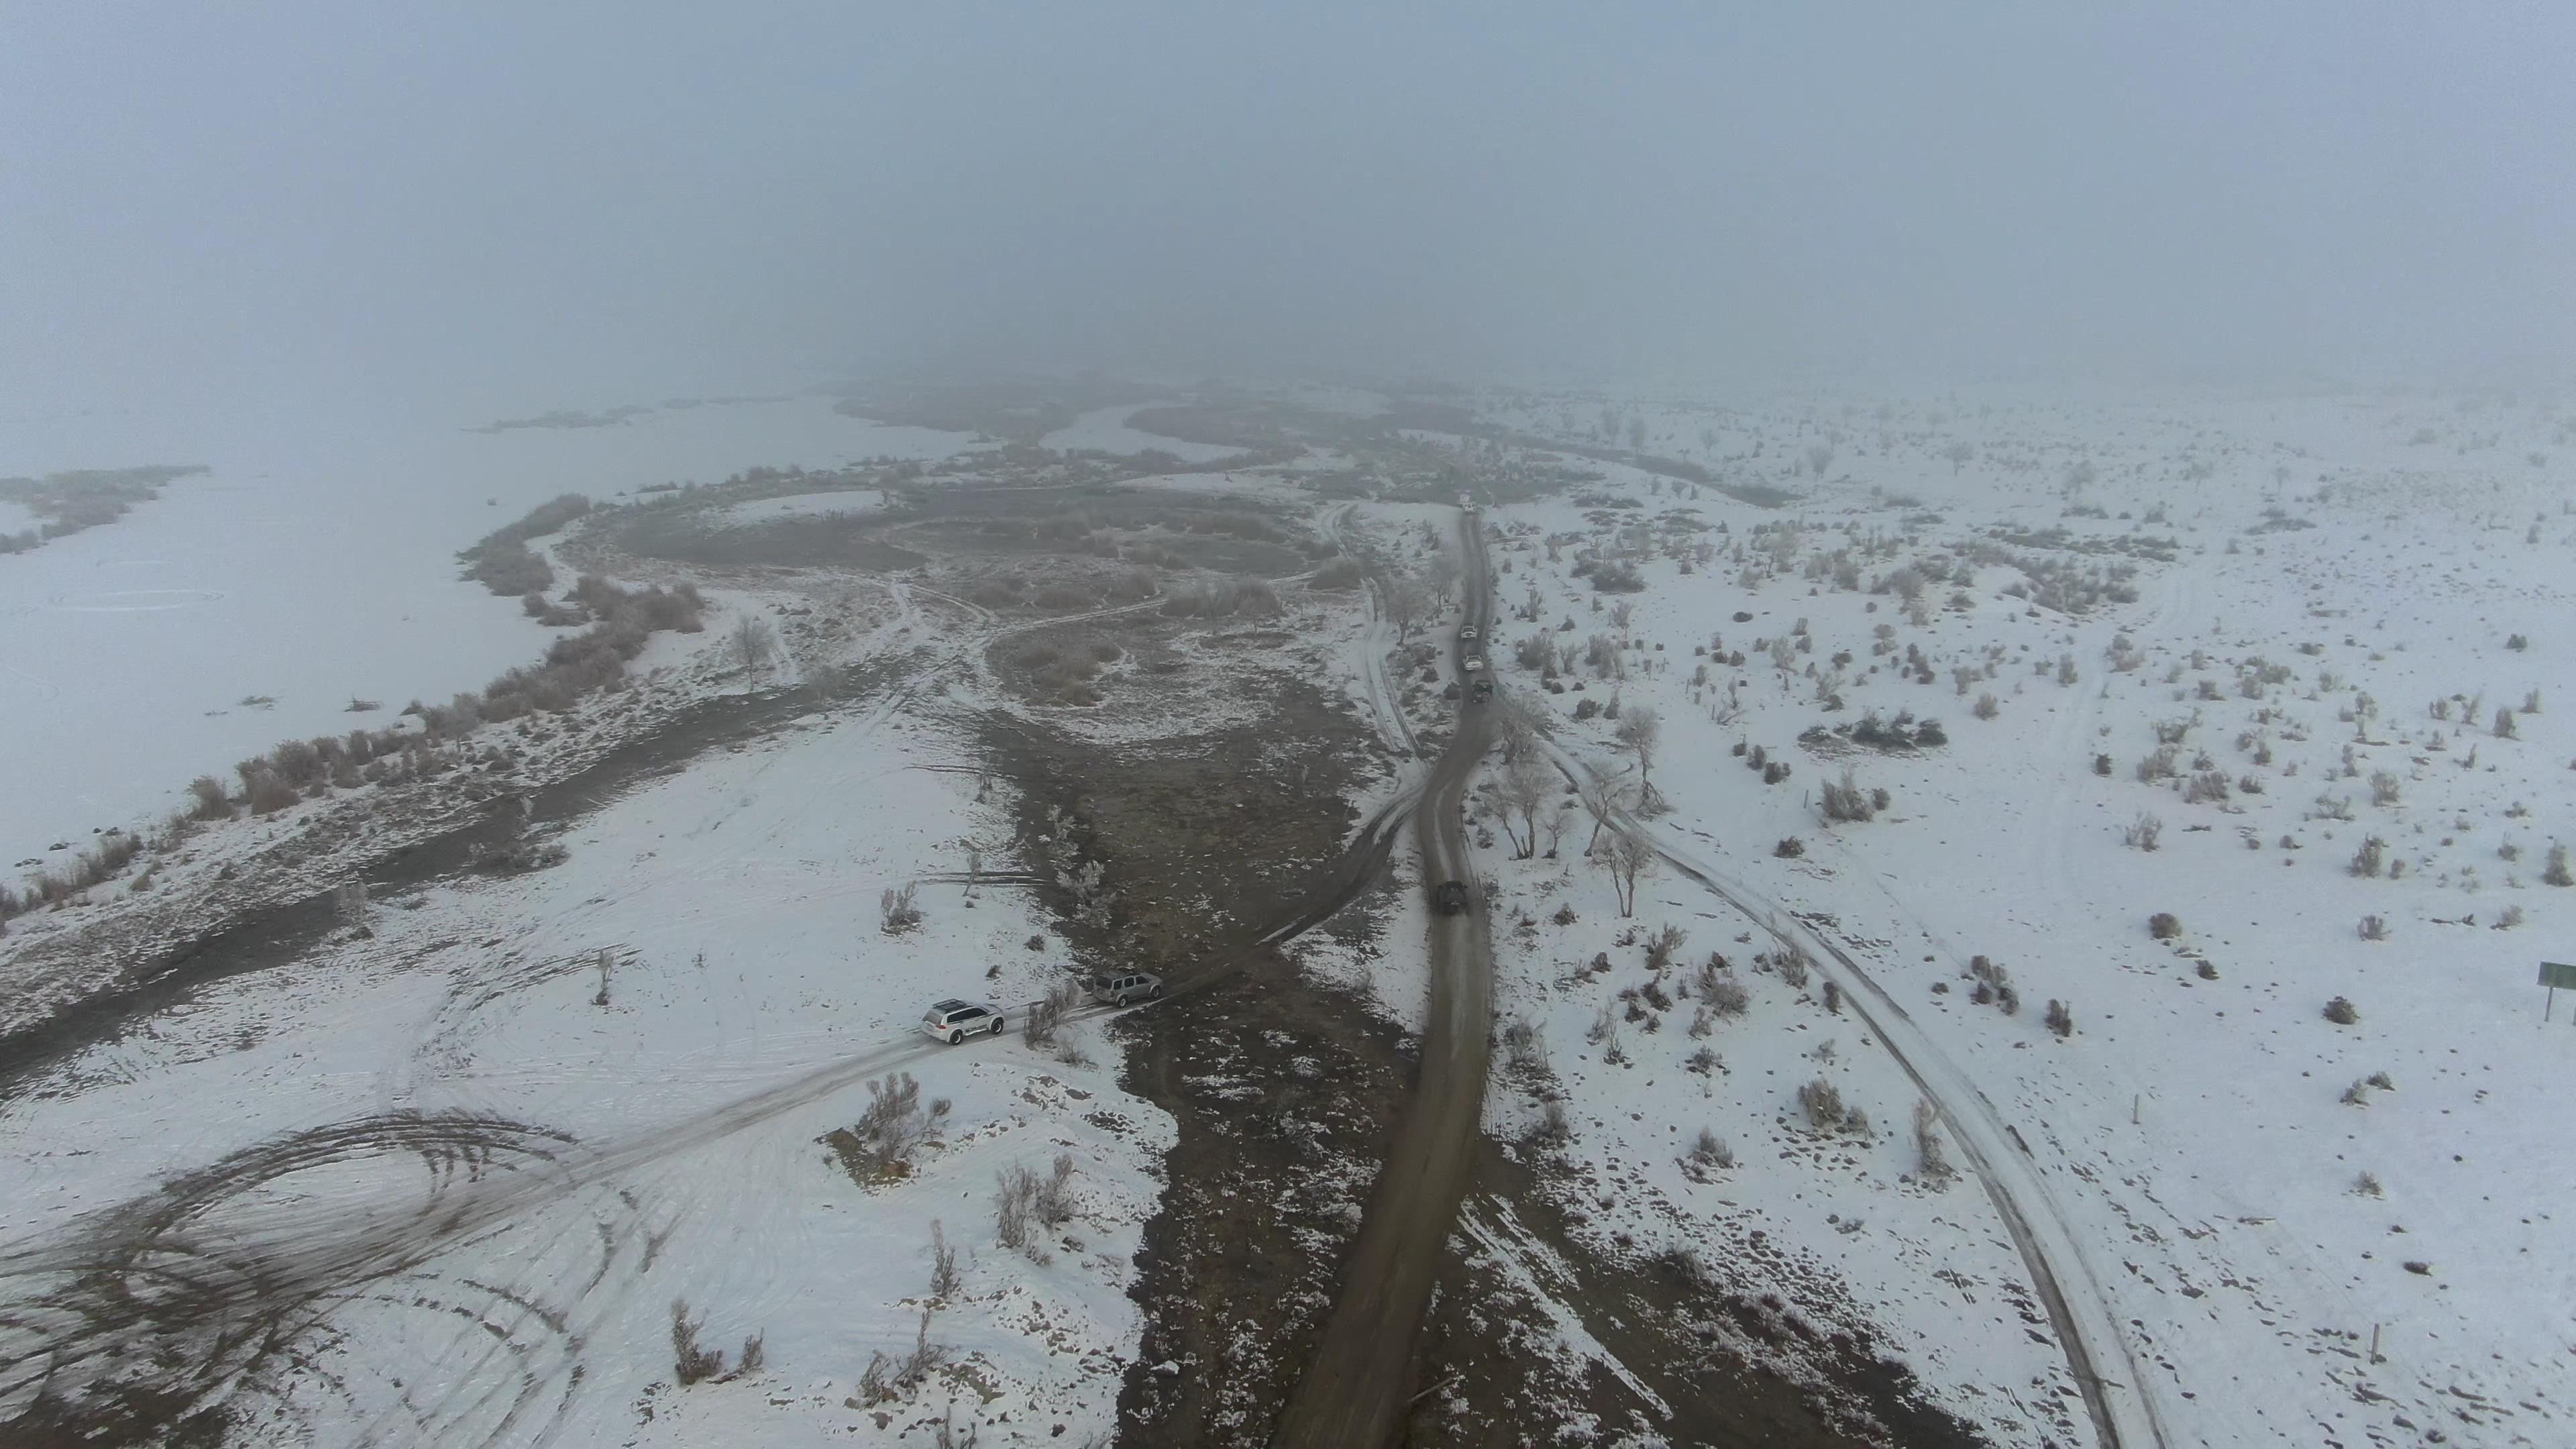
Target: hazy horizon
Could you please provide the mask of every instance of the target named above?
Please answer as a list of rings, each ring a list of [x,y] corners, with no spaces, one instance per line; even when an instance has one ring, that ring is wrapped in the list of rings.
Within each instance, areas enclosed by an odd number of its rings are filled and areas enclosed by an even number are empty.
[[[469,417],[783,385],[893,368],[1435,375],[1464,380],[1783,381],[1844,376],[1914,385],[2041,377],[2337,378],[2556,387],[2576,336],[2576,201],[2554,181],[2576,103],[2549,71],[2576,47],[2576,15],[2551,7],[2282,6],[2256,15],[2209,4],[2069,14],[2050,7],[1563,10],[1301,6],[1219,16],[1175,9],[855,11],[796,5],[711,22],[623,7],[385,15],[280,6],[202,16],[129,6],[7,12],[0,65],[0,381],[15,413],[98,407],[204,417],[317,403]]]

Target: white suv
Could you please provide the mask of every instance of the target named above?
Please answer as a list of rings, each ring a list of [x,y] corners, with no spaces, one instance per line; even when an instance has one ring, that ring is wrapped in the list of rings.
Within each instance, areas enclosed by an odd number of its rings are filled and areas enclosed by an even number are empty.
[[[936,1003],[922,1019],[922,1028],[927,1035],[952,1045],[959,1044],[969,1035],[978,1034],[998,1035],[1004,1030],[1005,1020],[1000,1008],[987,1004],[951,999]]]

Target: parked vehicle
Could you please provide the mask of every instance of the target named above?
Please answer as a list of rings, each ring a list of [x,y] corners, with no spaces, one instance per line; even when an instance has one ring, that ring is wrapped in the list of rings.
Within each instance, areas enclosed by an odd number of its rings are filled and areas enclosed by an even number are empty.
[[[1435,902],[1442,914],[1455,915],[1466,911],[1469,901],[1468,889],[1462,881],[1450,880],[1439,885],[1435,893]]]
[[[1142,972],[1131,972],[1112,976],[1099,976],[1092,980],[1089,990],[1090,999],[1102,1005],[1123,1006],[1136,1000],[1157,998],[1162,994],[1162,984],[1158,976]]]
[[[936,1003],[922,1019],[922,1028],[927,1035],[952,1045],[962,1043],[968,1036],[978,1034],[999,1035],[1005,1028],[1005,1018],[999,1008],[987,1003],[972,1003],[954,998]]]
[[[1461,625],[1457,635],[1462,641],[1471,642],[1477,641],[1480,637],[1480,632],[1473,623]]]
[[[1464,670],[1471,675],[1481,673],[1486,667],[1486,660],[1479,654],[1470,654],[1464,659],[1463,666]]]
[[[1490,699],[1493,692],[1493,681],[1490,675],[1480,673],[1475,677],[1473,688],[1470,694],[1470,701],[1480,703]]]

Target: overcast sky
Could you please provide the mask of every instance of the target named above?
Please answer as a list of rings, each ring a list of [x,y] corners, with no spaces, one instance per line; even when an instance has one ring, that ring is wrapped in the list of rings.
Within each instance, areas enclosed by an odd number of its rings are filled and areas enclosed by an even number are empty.
[[[0,4],[0,386],[16,398],[200,407],[237,394],[406,397],[468,411],[593,405],[910,363],[1681,379],[1857,372],[1932,380],[2065,370],[2556,381],[2576,348],[2576,5],[2370,3],[1531,5],[316,5]]]

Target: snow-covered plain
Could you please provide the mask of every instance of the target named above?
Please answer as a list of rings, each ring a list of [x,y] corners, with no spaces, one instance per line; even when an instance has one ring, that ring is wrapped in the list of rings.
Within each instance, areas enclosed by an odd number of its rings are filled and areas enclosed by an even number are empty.
[[[2576,1258],[2557,1229],[2571,1177],[2544,1104],[2576,1060],[2576,1026],[2543,1023],[2532,971],[2576,901],[2543,876],[2576,808],[2565,630],[2576,538],[2558,414],[2493,397],[2183,397],[2149,404],[2002,397],[1901,404],[1506,401],[1488,414],[1520,432],[1675,458],[1801,496],[1773,510],[1612,461],[1567,496],[1488,510],[1501,605],[1491,651],[1511,695],[1558,716],[1551,752],[1587,779],[1634,780],[1638,762],[1581,700],[1660,710],[1654,806],[1627,795],[1614,823],[1663,846],[1626,918],[1576,811],[1554,859],[1514,859],[1488,803],[1478,861],[1497,929],[1497,1027],[1526,1022],[1545,1064],[1499,1046],[1487,1129],[1556,1173],[1589,1246],[1612,1258],[1688,1250],[1731,1291],[1783,1293],[1798,1315],[1905,1363],[1928,1399],[2002,1445],[2092,1440],[2066,1333],[2091,1355],[2107,1416],[2139,1443],[2562,1443]],[[350,1119],[476,1114],[564,1134],[543,1189],[452,1249],[331,1301],[302,1375],[264,1374],[235,1394],[280,1441],[921,1442],[943,1410],[978,1419],[986,1442],[1079,1443],[1110,1428],[1140,1323],[1128,1294],[1173,1124],[1118,1088],[1117,1046],[1094,1020],[1070,1029],[1076,1060],[1008,1038],[946,1048],[910,1027],[934,993],[1025,1005],[1063,949],[1016,887],[929,885],[918,933],[882,934],[872,892],[999,848],[1007,800],[979,796],[969,742],[901,706],[999,626],[989,612],[917,585],[849,577],[804,596],[847,624],[829,658],[800,647],[772,683],[816,665],[913,660],[884,693],[646,782],[580,820],[553,870],[403,891],[305,961],[220,982],[0,1108],[0,1242],[30,1243],[253,1143]],[[291,734],[346,728],[345,695],[436,698],[540,652],[545,633],[453,572],[452,551],[542,498],[792,463],[957,450],[964,438],[866,426],[805,401],[646,414],[622,426],[443,437],[460,482],[387,492],[402,537],[340,527],[330,462],[245,480],[225,461],[118,523],[0,563],[8,633],[0,689],[41,682],[121,641],[100,688],[150,717],[130,738],[60,744],[116,711],[29,687],[8,726],[70,752],[7,819],[118,823],[156,813],[184,779]],[[1319,660],[1373,725],[1392,768],[1366,779],[1362,813],[1407,794],[1444,713],[1385,620],[1310,608],[1282,658]],[[337,1155],[243,1195],[253,1219],[327,1234],[424,1200],[420,1163],[387,1148]],[[1498,1199],[1473,1201],[1459,1237],[1479,1269],[1550,1310],[1560,1358],[1635,1382],[1585,1325],[1566,1265]],[[909,1178],[861,1187],[820,1142],[894,1069],[954,1106]],[[1421,1011],[1420,898],[1407,888],[1368,948],[1301,941],[1299,958],[1409,1026]],[[1038,1261],[990,1241],[994,1174],[1072,1155],[1077,1213]],[[1415,564],[1450,509],[1420,503],[1320,505],[1318,528]],[[669,1383],[674,1299],[726,1350],[763,1333],[763,1370],[682,1392]],[[721,589],[708,636],[659,638],[637,667],[705,691],[728,619],[796,600]],[[853,1401],[870,1356],[909,1351],[925,1310],[950,1367],[895,1405]],[[1171,722],[1114,707],[1057,721],[1101,745],[1143,746]],[[1214,669],[1162,696],[1216,725],[1248,718]],[[1879,751],[1848,726],[1938,715],[1945,744]],[[1797,1093],[1820,1078],[1871,1119],[1866,1132],[1818,1128]],[[870,506],[863,492],[735,504],[736,519]],[[1846,766],[1876,818],[1828,825],[1817,805]],[[931,1222],[962,1252],[962,1287],[929,1301]],[[1573,647],[1553,691],[1514,654],[1532,635]],[[1979,956],[2008,972],[2020,1010],[1973,1001]],[[301,620],[347,594],[358,612],[299,651]],[[1597,593],[1578,565],[1634,564],[1642,592]],[[1910,1119],[1923,1100],[1952,1173],[1927,1169]],[[1747,1007],[1698,1024],[1711,979],[1742,987]],[[1566,1432],[1649,1434],[1564,1404]],[[1564,1142],[1529,1139],[1551,1096],[1567,1113]],[[1662,972],[1643,944],[1667,924],[1686,939]],[[137,583],[72,592],[128,553]],[[200,838],[289,829],[312,805]],[[187,540],[236,527],[194,574]],[[1226,650],[1182,638],[1175,656],[1215,666]],[[1282,497],[1295,467],[1235,484]],[[973,668],[947,684],[994,708]],[[1705,1128],[1733,1161],[1693,1160]]]
[[[1610,679],[1576,661],[1586,692],[1532,695],[1560,716],[1585,697],[1660,708],[1656,834],[1735,880],[1783,933],[1843,950],[1979,1101],[1943,1102],[1946,1136],[1984,1103],[2016,1132],[2075,1257],[2056,1271],[2108,1348],[2113,1411],[2176,1442],[2564,1442],[2576,1253],[2562,1229],[2570,1163],[2545,1103],[2576,1061],[2576,1028],[2543,1026],[2534,969],[2576,910],[2576,896],[2542,881],[2551,846],[2576,835],[2564,678],[2575,531],[2554,414],[2435,398],[2319,398],[2118,408],[2095,404],[1635,412],[1650,450],[1703,458],[1805,495],[1773,512],[1606,464],[1599,499],[1493,510],[1493,522],[1565,537],[1558,563],[1536,538],[1504,545],[1503,606],[1537,583],[1539,621],[1500,628],[1493,652],[1525,695],[1539,679],[1507,663],[1519,639],[1609,637]],[[1578,1118],[1569,1154],[1718,1225],[1736,1206],[1830,1263],[1947,1403],[2010,1443],[2085,1432],[2061,1359],[1992,1311],[2030,1288],[1972,1185],[1925,1193],[1907,1117],[1921,1091],[1816,991],[1847,971],[1826,957],[1806,992],[1747,965],[1774,937],[1668,866],[1644,881],[1635,925],[1689,929],[1683,967],[1723,950],[1754,1005],[1709,1035],[1725,1074],[1686,1074],[1688,998],[1650,1036],[1622,1023],[1630,1066],[1605,1070],[1582,1031],[1648,977],[1633,947],[1601,978],[1578,975],[1616,910],[1599,872],[1496,860],[1507,911],[1532,919],[1507,948],[1501,1003],[1541,1024]],[[2128,586],[2075,615],[2004,593],[2028,575],[1973,548],[1999,525],[2016,557],[2137,565]],[[1642,525],[1632,623],[1572,572],[1576,544]],[[1907,711],[1943,722],[1947,746],[1887,753],[1802,731]],[[1821,1075],[1875,1119],[1873,1141],[1812,1131],[1792,1094]],[[1891,800],[1869,823],[1823,824],[1821,788],[1844,770]],[[1730,1141],[1741,1165],[1689,1183],[1678,1147],[1702,1124]],[[1970,1002],[1972,956],[2002,965],[2024,1001],[2017,1016]],[[1605,720],[1573,726],[1565,741],[1603,770],[1636,774]],[[2161,725],[2181,738],[2170,778],[2138,779]],[[1910,564],[1928,605],[1910,618],[1901,589],[1871,590]],[[1753,745],[1793,771],[1772,785],[1732,751]],[[2061,1041],[2039,1020],[2046,1000],[2070,1002],[2073,1033]],[[1592,414],[1543,409],[1527,425],[1588,430]],[[2404,875],[2355,873],[2368,838]],[[2156,850],[2123,845],[2142,814],[2161,819]],[[1685,575],[1660,541],[1715,547]],[[2171,537],[2170,560],[2105,550]],[[1861,587],[1837,588],[1833,555],[1849,550]],[[2151,936],[2153,913],[2175,913],[2179,937]],[[1934,683],[1899,669],[1915,647]],[[1545,923],[1560,900],[1582,924]]]
[[[0,816],[0,859],[18,860],[104,827],[146,825],[171,809],[190,777],[218,774],[283,739],[338,732],[386,716],[348,713],[353,699],[377,700],[389,713],[413,698],[438,701],[542,654],[549,633],[459,574],[454,553],[564,491],[605,498],[653,483],[718,480],[751,465],[828,467],[868,456],[943,457],[967,446],[968,436],[875,424],[833,412],[827,398],[798,399],[647,411],[617,426],[476,432],[458,426],[349,428],[318,421],[307,434],[242,426],[214,439],[125,417],[52,416],[17,420],[0,452],[0,475],[153,462],[208,463],[212,473],[180,479],[121,519],[0,560],[0,750],[45,768],[15,771]]]

